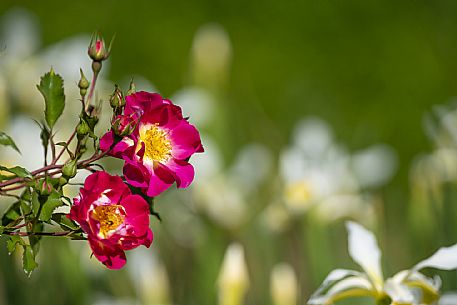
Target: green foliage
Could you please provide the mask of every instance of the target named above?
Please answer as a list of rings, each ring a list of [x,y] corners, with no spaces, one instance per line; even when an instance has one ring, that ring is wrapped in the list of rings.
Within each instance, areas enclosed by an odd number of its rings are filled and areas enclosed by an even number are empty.
[[[20,236],[16,235],[11,235],[6,243],[8,252],[10,255],[16,250],[16,246],[19,245],[25,245],[24,241],[23,240]]]
[[[41,221],[47,222],[51,219],[53,211],[58,207],[63,205],[64,204],[61,199],[61,194],[58,192],[54,190],[47,198],[47,199],[42,206],[41,209],[38,219]]]
[[[10,168],[3,166],[0,165],[0,171],[5,171],[14,174],[14,177],[27,178],[32,178],[32,176],[30,172],[24,168],[19,166],[12,167]],[[10,178],[14,178],[12,177],[7,177]]]
[[[75,230],[79,229],[79,226],[74,222],[67,217],[67,214],[61,213],[55,213],[53,214],[52,215],[52,220],[59,224],[62,229],[65,230]]]
[[[24,249],[23,256],[23,268],[25,273],[29,276],[30,276],[33,270],[38,267],[38,265],[35,260],[35,255],[30,245],[24,245],[23,248]]]
[[[21,217],[21,202],[19,201],[17,201],[8,208],[4,214],[2,218],[2,225],[5,226],[6,226],[12,223]]]
[[[5,133],[0,131],[0,145],[9,146],[10,146],[18,152],[20,153],[20,151],[19,149],[12,138]]]
[[[55,73],[53,69],[51,68],[50,72],[46,73],[41,79],[40,84],[36,86],[43,96],[45,100],[45,118],[48,125],[51,130],[58,119],[61,115],[64,109],[65,103],[65,98],[63,84],[63,80],[61,76]]]

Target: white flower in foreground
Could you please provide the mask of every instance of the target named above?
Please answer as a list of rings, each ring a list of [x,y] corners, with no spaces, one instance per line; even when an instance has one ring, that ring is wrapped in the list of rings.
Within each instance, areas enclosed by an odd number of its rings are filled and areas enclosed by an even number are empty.
[[[329,274],[317,291],[313,294],[308,302],[309,305],[323,305],[332,304],[339,300],[357,296],[367,296],[375,298],[378,304],[403,305],[431,305],[436,303],[439,298],[440,279],[437,275],[433,279],[425,276],[418,270],[429,267],[445,270],[452,270],[457,268],[457,244],[450,247],[441,248],[429,258],[420,262],[408,270],[401,271],[392,277],[384,281],[380,263],[381,259],[381,253],[374,235],[359,224],[347,221],[349,253],[353,260],[362,267],[363,272],[343,269],[336,269]]]

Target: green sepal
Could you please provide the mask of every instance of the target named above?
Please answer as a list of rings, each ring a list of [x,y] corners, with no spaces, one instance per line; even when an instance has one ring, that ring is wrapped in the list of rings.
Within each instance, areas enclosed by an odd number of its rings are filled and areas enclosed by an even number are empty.
[[[19,149],[12,138],[5,133],[0,131],[0,145],[9,146],[16,150],[17,152],[21,153]]]
[[[45,100],[45,119],[50,129],[52,129],[56,122],[63,112],[65,105],[65,98],[63,84],[63,80],[61,76],[55,73],[52,67],[50,71],[41,77],[40,84],[36,86],[43,96]]]

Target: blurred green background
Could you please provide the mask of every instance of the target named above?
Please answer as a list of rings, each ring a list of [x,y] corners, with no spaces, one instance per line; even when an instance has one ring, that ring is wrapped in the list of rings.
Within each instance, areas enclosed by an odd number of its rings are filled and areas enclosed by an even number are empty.
[[[40,270],[29,279],[15,269],[2,246],[0,294],[5,304],[217,304],[217,279],[227,245],[233,241],[240,242],[245,248],[250,280],[246,304],[273,304],[270,296],[269,277],[272,266],[281,261],[290,262],[298,276],[300,294],[298,303],[303,304],[329,271],[338,267],[354,267],[347,254],[343,220],[321,224],[306,212],[294,217],[289,226],[279,233],[271,233],[255,221],[271,201],[281,201],[283,183],[278,173],[280,153],[292,142],[292,133],[298,121],[309,116],[321,117],[333,130],[335,141],[344,144],[348,151],[357,151],[378,143],[388,144],[395,153],[397,169],[388,181],[368,191],[374,200],[375,220],[370,226],[379,234],[387,275],[410,266],[433,252],[437,247],[457,242],[455,221],[457,217],[455,180],[451,177],[439,185],[438,195],[429,197],[428,184],[418,191],[411,179],[414,163],[419,154],[439,148],[442,142],[427,137],[423,119],[435,104],[450,104],[457,94],[456,80],[457,62],[457,1],[377,1],[373,0],[319,1],[146,1],[23,1],[1,0],[0,18],[12,10],[23,9],[38,23],[39,49],[44,49],[70,37],[100,30],[108,41],[115,32],[116,38],[105,79],[123,84],[133,75],[140,75],[166,97],[172,97],[184,87],[199,87],[212,96],[216,110],[206,126],[201,127],[220,149],[224,167],[231,165],[244,145],[259,143],[271,154],[272,164],[267,177],[254,192],[247,195],[248,220],[239,226],[225,227],[200,210],[192,191],[169,192],[157,200],[163,223],[152,219],[156,237],[153,248],[142,252],[158,255],[166,267],[168,288],[164,298],[150,301],[143,290],[155,291],[154,280],[139,290],[134,271],[92,271],[78,267],[82,260],[89,260],[90,253],[79,259],[68,242],[47,240],[41,255]],[[222,49],[207,44],[208,67],[201,68],[195,54],[196,32],[210,23],[222,34]],[[191,246],[175,241],[172,227],[178,225],[182,209],[189,212],[192,218],[185,218],[186,224],[197,227]],[[224,52],[229,52],[221,69],[199,75],[198,71],[207,69]],[[457,289],[455,273],[443,274],[446,290]],[[11,98],[9,120],[23,112]],[[418,174],[425,179],[436,174],[425,171]],[[95,263],[88,268],[103,269]],[[442,145],[453,148],[453,141]],[[455,109],[451,103],[447,112]]]

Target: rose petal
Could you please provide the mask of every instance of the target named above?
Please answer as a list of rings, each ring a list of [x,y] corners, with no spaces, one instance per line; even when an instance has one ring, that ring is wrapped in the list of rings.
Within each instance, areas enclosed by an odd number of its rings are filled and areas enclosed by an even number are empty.
[[[110,269],[120,269],[125,265],[126,261],[126,257],[124,252],[122,249],[114,247],[112,245],[103,242],[94,238],[89,238],[89,243],[93,252],[95,257],[106,266]]]

